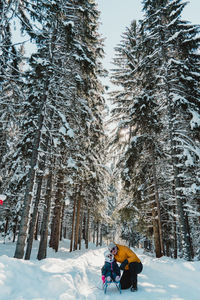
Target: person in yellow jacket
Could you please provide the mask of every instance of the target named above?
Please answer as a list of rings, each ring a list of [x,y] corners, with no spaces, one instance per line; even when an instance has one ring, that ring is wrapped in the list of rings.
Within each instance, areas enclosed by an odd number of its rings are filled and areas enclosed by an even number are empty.
[[[131,249],[126,246],[121,245],[111,242],[108,247],[109,251],[113,254],[116,261],[120,263],[120,269],[124,271],[120,280],[121,286],[122,289],[126,289],[131,288],[131,291],[135,292],[136,290],[137,292],[137,275],[142,272],[143,266],[140,260],[137,256]]]

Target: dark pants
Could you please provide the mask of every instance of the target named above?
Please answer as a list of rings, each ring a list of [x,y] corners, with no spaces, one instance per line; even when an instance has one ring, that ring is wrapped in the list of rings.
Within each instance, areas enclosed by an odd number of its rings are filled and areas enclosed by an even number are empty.
[[[137,275],[142,272],[143,267],[142,263],[134,262],[129,264],[129,270],[124,270],[120,281],[122,290],[123,289],[127,289],[131,287],[132,285],[137,286]]]

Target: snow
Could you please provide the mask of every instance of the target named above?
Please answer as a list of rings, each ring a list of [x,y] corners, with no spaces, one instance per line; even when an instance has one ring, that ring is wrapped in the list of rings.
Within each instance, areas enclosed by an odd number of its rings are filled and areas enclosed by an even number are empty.
[[[198,300],[200,293],[200,261],[188,262],[181,259],[176,260],[165,257],[158,259],[143,253],[143,249],[133,249],[143,262],[143,271],[138,278],[138,290],[135,294],[128,290],[123,290],[121,295],[113,284],[109,287],[105,296],[103,292],[101,282],[101,268],[104,262],[103,254],[106,249],[106,246],[96,248],[93,244],[89,244],[89,249],[78,250],[70,253],[69,248],[70,243],[69,240],[63,240],[60,244],[59,252],[55,253],[52,249],[48,249],[48,258],[40,261],[36,260],[38,245],[38,241],[34,242],[31,260],[29,261],[14,259],[15,243],[9,242],[5,244],[0,241],[0,300],[98,300],[102,299],[111,300],[128,299],[147,300]]]
[[[74,132],[71,128],[67,131],[67,135],[71,138],[74,138],[75,137]]]
[[[191,129],[195,129],[194,128],[197,126],[195,125],[200,126],[200,116],[197,112],[193,111],[189,111],[192,113],[192,117],[193,116],[191,121],[190,122]]]
[[[68,168],[72,168],[77,169],[76,163],[70,156],[67,161],[67,166]]]
[[[66,129],[63,125],[59,130],[60,133],[64,135],[66,134]]]

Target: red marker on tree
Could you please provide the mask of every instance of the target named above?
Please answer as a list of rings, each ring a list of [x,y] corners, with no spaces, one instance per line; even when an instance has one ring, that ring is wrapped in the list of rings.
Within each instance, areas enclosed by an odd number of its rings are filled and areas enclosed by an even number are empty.
[[[4,195],[0,195],[0,205],[3,205],[3,202],[6,198],[6,196]]]

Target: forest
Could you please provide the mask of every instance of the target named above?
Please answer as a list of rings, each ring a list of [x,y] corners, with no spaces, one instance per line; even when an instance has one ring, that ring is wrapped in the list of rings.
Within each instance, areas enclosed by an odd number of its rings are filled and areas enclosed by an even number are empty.
[[[175,259],[181,257],[188,261],[200,260],[200,58],[200,25],[194,25],[183,19],[181,15],[187,3],[181,0],[142,0],[144,18],[138,21],[134,20],[121,36],[121,42],[115,47],[114,68],[109,72],[103,67],[102,60],[104,56],[104,38],[99,32],[100,13],[96,0],[1,0],[0,5],[0,177],[0,194],[5,198],[0,203],[0,237],[5,241],[10,240],[16,243],[14,258],[30,260],[34,239],[39,240],[37,260],[46,258],[48,246],[58,252],[60,240],[70,238],[70,252],[81,248],[83,241],[87,248],[90,240],[98,246],[108,240],[121,239],[131,246],[141,247],[159,257],[165,255]],[[102,79],[109,76],[116,89],[108,94]]]

